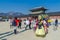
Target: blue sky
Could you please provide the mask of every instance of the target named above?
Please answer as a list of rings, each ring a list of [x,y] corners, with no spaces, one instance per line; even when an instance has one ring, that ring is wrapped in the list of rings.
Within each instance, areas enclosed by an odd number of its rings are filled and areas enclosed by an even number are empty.
[[[60,11],[60,0],[0,0],[0,12],[6,12],[4,13],[8,12],[12,12],[10,11],[15,12],[21,12],[25,14],[29,14],[31,12],[29,10],[33,8],[42,6],[48,9],[48,12]]]

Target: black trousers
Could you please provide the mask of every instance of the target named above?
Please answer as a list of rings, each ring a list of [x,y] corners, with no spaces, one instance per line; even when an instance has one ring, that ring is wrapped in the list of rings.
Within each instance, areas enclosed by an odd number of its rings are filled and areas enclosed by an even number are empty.
[[[31,22],[29,25],[29,29],[31,29]]]
[[[31,29],[31,25],[26,25],[25,29],[27,29],[28,26],[30,30]]]
[[[20,21],[18,28],[21,28],[21,23]]]
[[[17,30],[15,28],[14,30],[14,34],[17,34]]]

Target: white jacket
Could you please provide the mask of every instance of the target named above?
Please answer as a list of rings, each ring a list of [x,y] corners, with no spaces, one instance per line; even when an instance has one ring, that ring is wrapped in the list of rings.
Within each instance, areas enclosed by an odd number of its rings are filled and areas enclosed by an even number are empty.
[[[26,20],[26,25],[29,25],[29,20]]]

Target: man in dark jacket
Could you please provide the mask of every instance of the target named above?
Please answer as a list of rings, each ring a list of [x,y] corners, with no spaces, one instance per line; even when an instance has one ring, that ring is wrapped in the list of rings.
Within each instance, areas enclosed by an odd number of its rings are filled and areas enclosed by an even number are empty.
[[[21,25],[22,25],[21,22],[22,24],[22,20],[20,18],[19,20],[19,24],[18,28],[22,29],[21,28]]]
[[[55,26],[58,26],[58,19],[56,19],[55,22]]]
[[[57,30],[58,24],[58,19],[55,20],[55,25],[54,30]]]

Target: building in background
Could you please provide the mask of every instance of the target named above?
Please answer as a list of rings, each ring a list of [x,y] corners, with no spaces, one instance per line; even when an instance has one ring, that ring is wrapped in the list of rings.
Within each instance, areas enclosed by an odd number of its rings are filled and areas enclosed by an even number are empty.
[[[38,7],[36,8],[30,10],[31,13],[29,15],[21,16],[21,19],[26,19],[27,17],[30,18],[35,18],[33,17],[37,18],[37,16],[42,14],[46,14],[50,17],[49,18],[53,19],[57,19],[55,18],[60,19],[60,12],[50,12],[46,13],[47,10],[49,10],[43,7],[38,8],[40,7]]]
[[[47,13],[45,13],[47,9],[46,9],[43,7],[38,7],[30,10],[31,13],[28,15],[22,16],[21,19],[31,18],[29,19],[33,18],[37,18],[39,16],[37,15],[45,14]]]
[[[60,12],[51,12],[47,13],[51,19],[57,19],[55,18],[60,19]]]
[[[43,7],[36,7],[38,8],[34,8],[30,10],[30,14],[26,15],[23,14],[19,12],[12,12],[4,13],[0,13],[0,20],[1,18],[5,18],[8,17],[6,18],[13,17],[18,17],[22,19],[23,20],[28,18],[32,19],[30,18],[37,18],[39,16],[37,15],[46,14],[50,17],[48,18],[55,19],[57,18],[60,19],[60,12],[50,12],[46,13],[47,10],[49,10]]]
[[[31,14],[28,14],[32,17],[38,18],[37,17],[39,16],[37,15],[45,14],[47,13],[45,13],[47,9],[46,9],[43,7],[38,7],[30,10],[31,12]]]

